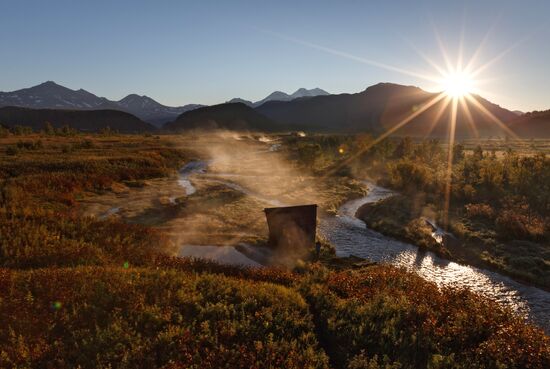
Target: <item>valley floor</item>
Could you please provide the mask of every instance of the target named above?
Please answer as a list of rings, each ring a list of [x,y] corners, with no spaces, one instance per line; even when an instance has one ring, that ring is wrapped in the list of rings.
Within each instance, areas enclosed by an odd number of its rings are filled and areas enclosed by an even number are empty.
[[[222,244],[241,242],[261,243],[266,234],[262,210],[276,199],[287,204],[317,201],[325,213],[333,212],[346,198],[364,193],[363,185],[342,177],[321,181],[302,166],[290,166],[277,155],[257,151],[271,148],[252,139],[225,137],[99,135],[51,136],[31,135],[0,138],[0,320],[7,329],[0,330],[0,367],[105,368],[109,367],[172,368],[266,367],[309,368],[523,367],[542,368],[550,366],[550,339],[543,332],[492,301],[460,289],[442,289],[412,273],[391,266],[375,265],[353,270],[336,271],[316,263],[305,263],[292,270],[275,268],[241,268],[173,256],[181,243]],[[194,192],[181,183],[180,169],[190,162],[209,160],[209,172],[193,177]],[[221,181],[219,174],[241,170],[239,182]]]

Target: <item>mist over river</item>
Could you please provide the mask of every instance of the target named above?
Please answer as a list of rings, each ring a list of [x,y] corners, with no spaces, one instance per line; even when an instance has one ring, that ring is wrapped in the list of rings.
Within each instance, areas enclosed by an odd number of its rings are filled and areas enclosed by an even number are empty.
[[[344,203],[335,216],[327,215],[320,218],[318,232],[322,235],[335,247],[337,256],[347,256],[352,255],[368,259],[375,262],[391,264],[417,273],[424,278],[435,283],[439,286],[451,286],[468,289],[496,301],[543,328],[548,334],[550,330],[550,293],[535,287],[520,283],[498,273],[475,267],[461,264],[440,257],[431,252],[420,250],[417,246],[397,240],[367,228],[364,222],[355,217],[358,208],[367,203],[371,203],[393,195],[392,191],[382,188],[370,182],[365,182],[369,190],[367,196]],[[238,155],[210,155],[211,159],[207,161],[199,161],[188,163],[180,172],[180,185],[184,187],[188,193],[194,193],[193,181],[207,178],[215,183],[219,183],[258,201],[268,206],[277,206],[294,205],[299,199],[302,203],[315,202],[315,192],[308,198],[298,197],[291,201],[272,191],[266,191],[257,183],[265,183],[266,179],[274,178],[271,171],[259,171],[255,168],[260,164],[264,167],[263,161],[276,159],[279,153],[267,150],[254,151],[254,156],[250,154],[251,150],[247,148],[244,152]],[[193,245],[182,245],[183,249],[182,255],[211,258],[219,262],[238,264],[254,265],[253,260],[227,256],[232,252],[226,249],[215,249],[213,244],[207,251]],[[302,186],[293,191],[285,192],[299,194],[306,186]],[[280,184],[297,175],[291,172]],[[215,170],[220,164],[224,164],[221,169]],[[279,188],[274,184],[271,188]],[[223,160],[215,159],[222,156]]]

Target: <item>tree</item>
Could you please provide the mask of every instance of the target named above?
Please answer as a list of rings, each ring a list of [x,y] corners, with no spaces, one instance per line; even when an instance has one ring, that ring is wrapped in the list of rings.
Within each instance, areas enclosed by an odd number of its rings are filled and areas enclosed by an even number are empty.
[[[44,131],[46,135],[55,135],[55,130],[52,124],[48,121],[45,122]]]
[[[5,128],[1,125],[0,126],[0,137],[7,137],[9,134],[9,130]]]
[[[453,162],[456,163],[457,163],[463,160],[464,156],[464,146],[461,144],[455,144],[453,148]]]
[[[475,160],[479,160],[478,161],[483,159],[483,150],[479,144],[473,151],[473,156]]]
[[[15,126],[13,129],[14,134],[19,136],[24,135],[32,134],[33,131],[31,127],[23,126],[19,125],[15,125]]]
[[[399,158],[404,158],[409,157],[412,153],[413,150],[412,145],[412,141],[410,137],[403,137],[397,146],[394,152],[394,157]]]

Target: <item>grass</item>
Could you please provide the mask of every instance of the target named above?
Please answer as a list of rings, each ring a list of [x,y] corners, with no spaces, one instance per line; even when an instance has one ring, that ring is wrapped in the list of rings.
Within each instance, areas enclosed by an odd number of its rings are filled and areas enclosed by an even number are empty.
[[[170,256],[174,238],[159,225],[127,224],[123,216],[104,219],[81,216],[92,197],[124,200],[124,196],[155,188],[154,184],[173,178],[176,169],[193,156],[182,137],[99,136],[41,137],[35,135],[16,139],[42,140],[42,144],[22,146],[14,155],[4,148],[17,146],[14,137],[0,139],[0,304],[0,368],[248,368],[271,367],[304,368],[414,368],[418,367],[489,368],[547,368],[550,364],[550,341],[544,333],[493,302],[462,290],[440,288],[409,272],[389,266],[368,266],[352,271],[339,267],[332,271],[318,264],[305,264],[295,270],[239,268],[211,262]],[[247,206],[261,207],[261,201],[247,199],[223,187],[198,182],[199,192],[178,202],[175,212],[196,214],[196,204],[206,202],[203,218],[219,211],[219,223],[230,213],[243,214]],[[229,227],[241,229],[243,222],[237,221]]]
[[[237,280],[219,275],[186,273],[172,270],[158,271],[153,269],[80,267],[68,269],[46,269],[25,272],[1,270],[3,302],[0,306],[1,321],[10,321],[9,328],[0,335],[0,342],[4,343],[0,356],[0,366],[5,367],[107,368],[114,364],[118,367],[165,368],[221,368],[279,367],[298,368],[327,368],[327,357],[318,345],[311,316],[304,300],[299,293],[285,287],[263,282]]]

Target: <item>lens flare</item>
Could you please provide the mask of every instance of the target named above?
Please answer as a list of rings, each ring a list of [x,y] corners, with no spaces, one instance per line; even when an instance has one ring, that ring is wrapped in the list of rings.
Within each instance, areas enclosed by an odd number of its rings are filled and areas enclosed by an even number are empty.
[[[372,66],[414,77],[433,83],[432,88],[437,91],[432,99],[420,107],[413,105],[409,114],[379,136],[368,145],[348,156],[332,169],[326,172],[325,176],[331,175],[343,166],[348,164],[393,133],[436,104],[441,103],[429,129],[429,136],[444,113],[449,113],[448,159],[445,180],[445,199],[442,207],[444,212],[444,229],[448,228],[448,213],[451,197],[453,164],[452,155],[458,115],[464,115],[474,137],[479,138],[479,133],[472,112],[479,112],[500,128],[509,136],[519,141],[519,138],[511,129],[480,102],[477,95],[483,95],[487,92],[482,90],[478,87],[485,81],[478,78],[482,72],[501,59],[518,45],[524,42],[527,38],[520,40],[484,64],[476,66],[483,47],[487,42],[491,29],[487,33],[478,47],[468,60],[464,60],[464,30],[462,32],[456,61],[448,55],[446,46],[434,26],[434,33],[445,65],[440,65],[411,44],[413,48],[434,70],[432,74],[420,73],[358,56],[347,52],[330,48],[272,32],[269,33],[295,43],[334,55]],[[344,154],[340,148],[339,153]]]

